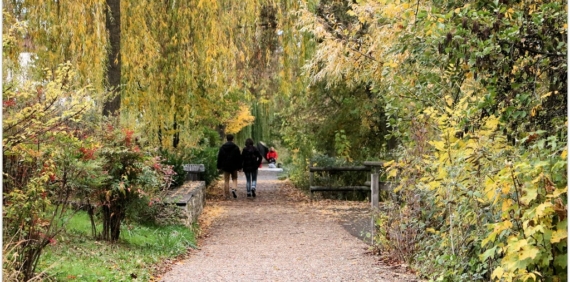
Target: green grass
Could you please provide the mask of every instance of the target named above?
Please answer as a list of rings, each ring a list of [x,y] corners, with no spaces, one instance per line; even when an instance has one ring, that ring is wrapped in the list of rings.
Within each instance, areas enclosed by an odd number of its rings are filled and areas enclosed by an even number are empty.
[[[195,236],[191,229],[183,225],[161,227],[153,226],[146,226],[134,224],[124,225],[121,231],[120,240],[115,243],[94,240],[91,236],[89,217],[86,213],[78,213],[70,221],[67,227],[67,232],[58,238],[56,244],[48,246],[41,258],[38,272],[45,270],[52,279],[58,281],[147,281],[151,280],[153,266],[168,258],[173,258],[185,253],[189,247],[195,246]]]

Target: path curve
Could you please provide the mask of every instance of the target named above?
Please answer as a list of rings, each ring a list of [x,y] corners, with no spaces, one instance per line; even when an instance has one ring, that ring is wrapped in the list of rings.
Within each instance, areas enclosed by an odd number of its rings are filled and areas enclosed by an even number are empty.
[[[277,172],[259,170],[257,199],[245,198],[245,180],[241,172],[238,182],[238,199],[220,200],[221,187],[217,186],[211,191],[200,223],[207,227],[199,241],[199,249],[191,252],[189,257],[173,265],[172,269],[162,276],[160,281],[172,282],[177,281],[415,281],[414,277],[404,273],[399,273],[378,261],[377,257],[369,253],[370,246],[350,233],[342,225],[343,211],[351,210],[351,214],[359,210],[336,204],[324,208],[319,204],[310,204],[303,195],[284,181],[277,180]]]

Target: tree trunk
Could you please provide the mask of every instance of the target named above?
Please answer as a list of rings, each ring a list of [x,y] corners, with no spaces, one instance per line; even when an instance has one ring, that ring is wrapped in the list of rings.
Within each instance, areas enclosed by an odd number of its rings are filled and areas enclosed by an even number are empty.
[[[102,239],[109,241],[114,242],[118,240],[120,236],[120,229],[122,220],[124,217],[124,211],[121,205],[116,203],[112,203],[109,205],[105,205],[101,208],[103,208],[103,226]]]
[[[178,130],[178,125],[175,118],[175,120],[173,126],[174,131],[173,140],[173,148],[177,148],[179,143],[180,143],[180,132]]]
[[[110,100],[104,102],[103,115],[106,116],[115,115],[119,113],[121,99],[120,94],[121,70],[120,42],[121,38],[121,24],[120,19],[121,15],[120,8],[120,0],[106,0],[107,7],[106,20],[106,27],[109,35],[110,49],[108,56],[107,85],[112,94]]]

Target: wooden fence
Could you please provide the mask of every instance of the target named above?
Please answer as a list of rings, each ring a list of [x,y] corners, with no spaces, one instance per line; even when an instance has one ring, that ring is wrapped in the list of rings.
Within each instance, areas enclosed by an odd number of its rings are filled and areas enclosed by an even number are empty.
[[[309,167],[310,177],[310,190],[311,200],[312,202],[314,192],[325,191],[371,191],[371,204],[372,208],[378,208],[379,202],[379,190],[391,190],[393,186],[388,182],[379,182],[379,175],[383,167],[383,162],[373,161],[366,161],[363,166],[337,167]],[[330,175],[332,173],[344,172],[346,171],[369,171],[371,176],[369,180],[363,180],[361,185],[343,186],[338,186],[328,183],[328,185],[314,185],[315,181],[314,172],[323,172]]]

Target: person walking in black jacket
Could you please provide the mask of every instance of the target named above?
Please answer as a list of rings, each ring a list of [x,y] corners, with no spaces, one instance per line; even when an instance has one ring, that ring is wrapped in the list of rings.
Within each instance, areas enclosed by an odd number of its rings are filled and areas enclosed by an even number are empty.
[[[217,169],[223,171],[224,177],[224,196],[226,199],[229,198],[229,181],[231,176],[233,184],[232,191],[233,198],[237,198],[236,191],[237,187],[238,171],[242,169],[242,160],[241,156],[240,149],[233,141],[235,137],[231,134],[226,135],[227,142],[222,145],[219,150],[217,160]]]
[[[258,149],[253,145],[254,143],[252,139],[248,138],[245,143],[246,146],[242,149],[242,156],[243,166],[242,164],[243,171],[246,177],[246,181],[247,197],[256,197],[256,186],[258,169],[262,161],[262,157]]]

